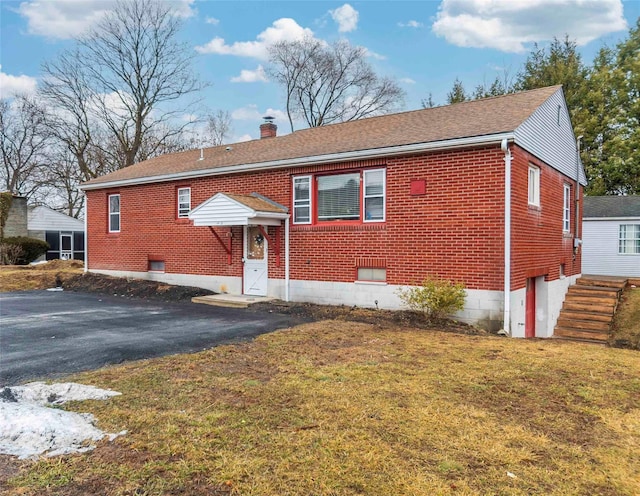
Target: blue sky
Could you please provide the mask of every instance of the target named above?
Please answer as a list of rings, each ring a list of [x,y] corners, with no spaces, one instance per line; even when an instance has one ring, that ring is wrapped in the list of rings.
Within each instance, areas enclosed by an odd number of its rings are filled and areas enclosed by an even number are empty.
[[[435,103],[443,103],[456,76],[462,80],[468,91],[484,81],[490,83],[496,76],[515,75],[535,43],[544,46],[555,36],[561,38],[566,34],[578,42],[584,61],[589,63],[602,44],[613,45],[625,37],[640,15],[640,1],[600,0],[454,0],[432,1],[224,1],[168,0],[184,21],[183,38],[196,52],[195,68],[202,80],[211,83],[202,96],[209,110],[228,110],[233,118],[230,142],[258,137],[262,115],[275,115],[280,135],[287,132],[282,94],[276,84],[268,81],[262,70],[266,65],[265,48],[274,40],[295,38],[307,34],[329,42],[344,38],[367,49],[370,62],[379,74],[395,77],[406,92],[404,108],[410,110],[420,108],[421,100],[432,93]],[[71,37],[79,34],[115,4],[110,0],[1,0],[0,5],[0,92],[4,98],[16,91],[32,91],[37,87],[41,62],[53,59],[62,50],[72,45]]]

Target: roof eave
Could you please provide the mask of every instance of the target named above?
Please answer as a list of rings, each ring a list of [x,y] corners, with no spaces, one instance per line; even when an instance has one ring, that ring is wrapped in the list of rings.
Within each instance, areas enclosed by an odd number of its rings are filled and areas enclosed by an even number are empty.
[[[514,132],[504,132],[495,134],[461,138],[430,142],[338,153],[246,164],[227,166],[201,170],[167,174],[89,184],[80,185],[80,189],[85,191],[172,181],[227,174],[259,171],[267,169],[274,169],[339,162],[354,160],[361,160],[410,154],[419,152],[471,147],[483,145],[498,144],[505,140],[514,141]]]
[[[595,216],[587,217],[583,217],[583,221],[626,221],[640,219],[640,215],[636,214],[631,214],[627,216],[603,216],[593,217]]]

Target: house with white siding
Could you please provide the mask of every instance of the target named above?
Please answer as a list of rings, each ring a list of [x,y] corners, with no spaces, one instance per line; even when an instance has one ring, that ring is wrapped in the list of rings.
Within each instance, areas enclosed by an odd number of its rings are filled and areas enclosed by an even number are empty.
[[[61,259],[68,260],[72,259],[84,261],[85,230],[83,221],[54,210],[45,206],[28,206],[27,222],[28,236],[48,241],[50,247],[46,254],[39,258],[37,261]]]
[[[582,267],[585,274],[633,277],[640,277],[640,195],[632,196],[605,196],[585,197],[584,201],[583,224],[583,254]]]

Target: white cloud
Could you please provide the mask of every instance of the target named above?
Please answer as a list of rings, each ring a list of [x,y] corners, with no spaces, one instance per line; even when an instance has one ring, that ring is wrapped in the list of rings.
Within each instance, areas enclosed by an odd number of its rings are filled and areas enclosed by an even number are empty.
[[[354,31],[357,27],[359,14],[350,4],[344,4],[344,5],[334,10],[330,10],[329,12],[335,22],[338,24],[339,32],[349,32]]]
[[[387,57],[383,55],[376,52],[374,52],[365,47],[361,47],[364,49],[365,55],[365,56],[373,58],[379,60],[386,60]]]
[[[268,80],[264,69],[262,65],[258,65],[255,71],[247,70],[242,69],[240,75],[235,77],[231,78],[231,82],[243,83],[260,82],[268,82]]]
[[[402,27],[419,28],[423,27],[425,25],[424,24],[418,21],[414,20],[410,20],[406,23],[400,22],[399,21],[398,26]]]
[[[255,41],[234,42],[230,45],[226,44],[224,39],[220,37],[216,37],[206,44],[195,48],[199,53],[206,54],[211,53],[225,55],[230,55],[250,57],[265,60],[268,58],[268,47],[271,45],[280,41],[290,41],[302,39],[306,36],[312,37],[313,33],[310,29],[301,27],[296,21],[290,18],[282,18],[273,22],[272,26],[266,29],[258,35]]]
[[[18,13],[27,19],[28,33],[58,39],[69,39],[81,35],[113,8],[114,4],[113,0],[58,0],[54,1],[40,0],[23,1],[17,10]],[[192,7],[194,0],[172,0],[168,3],[173,7],[176,15],[185,18],[194,15]]]
[[[402,83],[409,84],[416,84],[416,81],[410,78],[402,78],[398,80]]]
[[[211,17],[206,17],[204,21],[208,24],[214,25],[218,25],[220,21],[221,20]]]
[[[623,7],[620,0],[443,0],[432,28],[435,34],[444,38],[450,43],[461,47],[492,48],[507,52],[520,53],[526,51],[529,44],[567,36],[582,46],[606,34],[627,29],[627,24],[623,16]]]
[[[16,76],[5,73],[1,71],[2,66],[0,64],[0,98],[9,98],[18,94],[31,94],[35,91],[37,84],[37,80],[32,77],[24,75]]]
[[[237,143],[247,141],[253,140],[254,138],[249,134],[242,134],[244,135],[237,136],[233,138],[231,142],[233,143]]]
[[[176,16],[184,18],[192,17],[196,15],[196,11],[192,6],[196,0],[171,0],[167,1],[165,0],[166,3],[172,6]]]
[[[268,115],[274,117],[276,125],[279,122],[283,123],[288,121],[287,114],[283,111],[269,108],[262,112],[259,112],[256,104],[250,104],[232,111],[231,116],[233,120],[254,121],[257,123],[261,123],[263,117]]]

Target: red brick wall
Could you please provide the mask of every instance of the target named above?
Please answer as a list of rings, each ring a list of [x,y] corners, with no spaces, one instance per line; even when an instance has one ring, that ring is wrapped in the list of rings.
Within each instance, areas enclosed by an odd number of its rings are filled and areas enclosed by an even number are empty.
[[[559,279],[560,264],[565,263],[565,275],[569,276],[581,273],[581,249],[573,257],[573,237],[575,226],[575,202],[576,182],[543,163],[535,157],[518,147],[514,147],[512,166],[512,266],[511,285],[513,290],[525,287],[527,278],[545,275],[546,281]],[[528,169],[530,163],[540,168],[540,207],[528,206]],[[571,185],[570,235],[564,235],[562,223],[564,188],[565,182]],[[581,228],[582,210],[582,188],[579,187],[579,229]]]
[[[89,268],[145,272],[150,257],[164,259],[166,272],[208,275],[242,276],[242,228],[232,227],[232,265],[227,264],[227,254],[207,227],[193,227],[188,221],[176,219],[176,187],[191,186],[193,208],[218,192],[247,194],[256,191],[286,206],[291,207],[291,176],[301,174],[350,168],[387,166],[386,223],[357,225],[291,226],[291,279],[354,282],[357,266],[386,266],[389,284],[416,284],[429,275],[464,281],[469,289],[501,290],[503,277],[503,221],[504,155],[497,146],[415,156],[223,176],[157,184],[125,187],[114,190],[87,192],[88,218]],[[526,270],[546,268],[551,278],[556,278],[560,258],[571,260],[569,246],[573,241],[562,241],[562,181],[559,174],[544,166],[542,177],[542,211],[532,214],[526,207],[526,186],[528,157],[516,149],[514,153],[514,189],[522,190],[514,197],[514,289],[522,286]],[[107,194],[115,192],[121,194],[121,233],[107,234]],[[269,278],[284,278],[284,233],[281,229],[281,267],[276,266],[274,245],[269,246]],[[425,195],[411,196],[411,180],[425,180]],[[216,228],[226,242],[229,228]],[[557,223],[560,237],[554,235]],[[268,234],[275,235],[275,229],[271,227]]]

